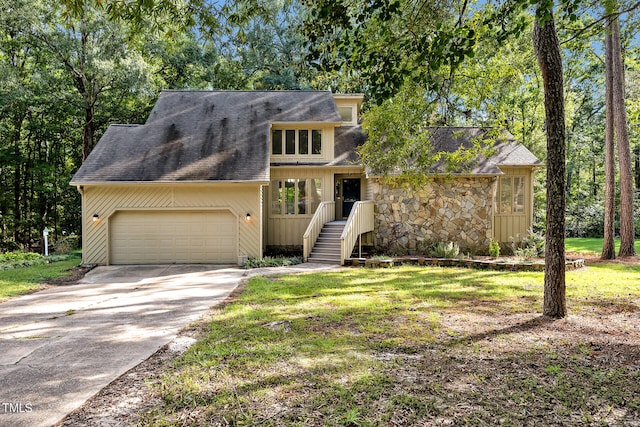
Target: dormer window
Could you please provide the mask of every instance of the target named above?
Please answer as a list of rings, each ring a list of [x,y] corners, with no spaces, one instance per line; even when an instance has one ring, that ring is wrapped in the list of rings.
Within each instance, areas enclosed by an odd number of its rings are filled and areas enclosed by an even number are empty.
[[[342,122],[348,123],[352,123],[354,121],[353,118],[353,107],[351,106],[338,106],[338,110],[342,119]]]
[[[334,100],[341,118],[342,125],[353,126],[358,125],[358,115],[362,104],[363,98],[363,94],[334,94]]]
[[[322,155],[322,130],[316,129],[274,129],[272,132],[272,155],[289,155],[293,156],[308,155]]]

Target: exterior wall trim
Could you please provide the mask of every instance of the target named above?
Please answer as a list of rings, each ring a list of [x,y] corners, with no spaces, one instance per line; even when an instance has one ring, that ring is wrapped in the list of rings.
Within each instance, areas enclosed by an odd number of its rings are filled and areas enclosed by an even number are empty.
[[[310,121],[294,122],[278,121],[274,121],[269,123],[271,128],[276,127],[288,126],[303,127],[313,126],[328,127],[336,127],[340,126],[343,122],[323,121]]]
[[[203,184],[218,185],[229,185],[240,184],[244,185],[248,184],[263,185],[268,185],[270,181],[241,180],[227,181],[171,181],[158,180],[154,181],[93,181],[81,182],[73,181],[69,184],[79,187],[86,186],[120,186],[131,185],[135,186],[156,185],[174,185],[178,186],[185,185]]]

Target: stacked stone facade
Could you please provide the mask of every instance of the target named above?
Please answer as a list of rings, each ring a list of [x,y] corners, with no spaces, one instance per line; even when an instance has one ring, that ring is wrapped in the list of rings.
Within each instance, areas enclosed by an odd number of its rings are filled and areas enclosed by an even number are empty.
[[[427,245],[438,242],[455,242],[462,248],[485,249],[492,238],[493,203],[496,186],[496,178],[492,177],[469,178],[437,179],[418,189],[407,186],[393,186],[376,182],[374,190],[376,207],[375,212],[375,226],[376,246],[387,249],[398,249],[418,252]]]

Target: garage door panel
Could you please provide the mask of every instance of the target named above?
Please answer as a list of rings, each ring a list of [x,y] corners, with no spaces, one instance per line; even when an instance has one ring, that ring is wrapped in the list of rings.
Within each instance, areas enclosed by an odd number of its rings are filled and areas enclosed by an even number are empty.
[[[197,248],[204,249],[206,246],[205,242],[185,240],[180,239],[175,241],[175,248],[178,250],[183,250],[191,248]]]
[[[227,211],[196,212],[176,211],[121,211],[110,218],[110,264],[187,263],[235,263],[237,252],[237,221],[235,216]]]

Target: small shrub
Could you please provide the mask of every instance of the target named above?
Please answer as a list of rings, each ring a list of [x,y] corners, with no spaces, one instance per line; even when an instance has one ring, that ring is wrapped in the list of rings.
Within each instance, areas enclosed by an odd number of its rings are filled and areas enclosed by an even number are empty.
[[[283,266],[296,265],[302,263],[302,257],[268,257],[268,256],[261,259],[257,258],[249,258],[244,264],[244,268],[248,269],[255,268],[276,267]]]
[[[58,240],[53,246],[53,251],[57,254],[69,254],[78,247],[78,236],[67,236],[63,238]]]
[[[440,242],[435,245],[434,249],[433,254],[436,258],[457,258],[460,252],[460,249],[457,243],[451,242]]]
[[[499,257],[500,253],[500,246],[498,242],[494,239],[491,239],[489,246],[489,251],[488,249],[489,254],[492,258],[496,258]]]
[[[511,245],[514,256],[521,259],[526,260],[537,257],[543,257],[545,252],[545,238],[541,233],[537,233],[530,229],[527,236],[523,237],[520,242],[516,242],[515,239],[511,238]]]
[[[527,261],[537,256],[537,252],[532,248],[528,248],[524,247],[522,248],[515,248],[514,251],[514,256],[518,259],[522,261]]]
[[[69,259],[72,255],[54,255],[47,257],[37,253],[16,251],[0,254],[0,271],[5,270],[10,270],[18,268],[23,268],[50,263],[62,261]]]
[[[468,259],[473,259],[476,255],[481,254],[483,255],[487,253],[486,246],[483,246],[475,244],[473,245],[467,244],[463,246],[461,244],[460,247],[461,257]]]
[[[0,262],[5,263],[5,262],[9,263],[13,262],[30,261],[42,258],[44,257],[40,254],[31,252],[15,251],[10,252],[6,252],[0,255]]]
[[[418,240],[417,244],[416,245],[416,253],[420,255],[431,256],[431,255],[434,251],[435,244],[433,241],[429,240]]]
[[[290,245],[282,246],[280,245],[276,246],[266,245],[265,251],[263,255],[264,257],[281,258],[285,258],[302,257],[303,253],[303,249],[302,245]]]
[[[545,236],[541,233],[534,232],[532,229],[529,229],[528,235],[523,238],[522,242],[524,246],[530,249],[535,252],[536,256],[543,257],[545,252]]]
[[[386,227],[382,227],[381,230],[385,230],[381,233],[387,236],[383,243],[380,244],[375,248],[375,252],[392,256],[400,256],[407,255],[409,252],[408,246],[409,240],[407,232],[403,230],[403,223],[394,223]]]
[[[370,260],[385,261],[393,259],[389,256],[383,255],[376,255],[369,258]]]

